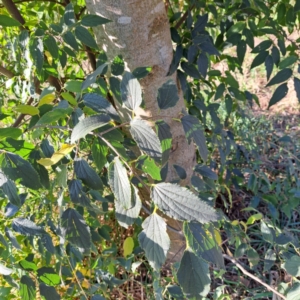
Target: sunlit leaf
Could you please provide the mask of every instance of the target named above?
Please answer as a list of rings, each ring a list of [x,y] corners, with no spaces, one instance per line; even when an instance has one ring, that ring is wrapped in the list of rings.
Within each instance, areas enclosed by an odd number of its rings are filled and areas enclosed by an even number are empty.
[[[19,105],[14,108],[15,111],[23,114],[32,115],[32,116],[35,115],[39,114],[39,109],[36,107],[29,105]],[[14,129],[19,129],[17,128],[11,128]]]
[[[76,145],[63,144],[61,148],[52,155],[51,158],[43,158],[37,161],[40,164],[44,166],[50,166],[55,164],[72,151],[75,146]]]
[[[41,106],[45,104],[49,104],[57,97],[53,94],[46,94],[45,96],[41,97],[41,100],[40,98],[38,106]]]
[[[57,274],[56,273],[53,268],[49,267],[42,267],[37,270],[37,274],[40,280],[47,284],[52,286],[57,285],[61,282],[60,276]]]
[[[123,245],[123,256],[125,257],[132,254],[134,247],[134,241],[132,237],[127,237],[124,242]]]
[[[20,285],[19,291],[20,290],[21,299],[28,300],[35,300],[36,298],[36,288],[35,283],[29,276],[25,275],[21,276]]]
[[[28,219],[24,218],[15,218],[14,220],[13,218],[12,226],[13,230],[21,234],[26,235],[32,236],[41,235],[46,233],[44,229],[41,227],[36,225],[35,223]]]

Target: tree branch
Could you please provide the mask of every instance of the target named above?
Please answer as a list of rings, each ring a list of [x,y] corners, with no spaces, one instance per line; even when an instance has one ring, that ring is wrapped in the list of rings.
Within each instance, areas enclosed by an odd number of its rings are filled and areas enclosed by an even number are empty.
[[[244,268],[239,262],[232,257],[229,256],[225,254],[223,254],[223,257],[230,261],[238,267],[242,272],[242,273],[259,283],[278,296],[283,299],[286,300],[287,298],[272,287],[264,282],[260,279],[246,270]]]
[[[24,19],[20,13],[14,2],[11,0],[2,0],[2,2],[4,6],[12,17],[16,20],[23,25],[25,24],[25,20]]]
[[[188,9],[185,13],[180,19],[177,23],[174,28],[177,29],[182,25],[188,16],[188,12],[192,10],[195,6],[196,5],[192,5],[191,8]]]
[[[9,70],[2,66],[0,66],[0,73],[9,78],[13,78],[14,76],[14,74]]]

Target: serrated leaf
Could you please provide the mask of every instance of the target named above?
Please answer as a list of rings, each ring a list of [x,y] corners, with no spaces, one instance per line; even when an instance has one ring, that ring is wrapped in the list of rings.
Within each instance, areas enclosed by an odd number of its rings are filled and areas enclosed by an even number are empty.
[[[122,226],[126,228],[128,228],[128,226],[132,225],[138,217],[142,206],[142,203],[138,194],[138,190],[133,186],[132,187],[132,193],[131,191],[132,197],[132,201],[131,199],[132,207],[129,209],[125,209],[123,205],[118,201],[115,201],[115,212],[118,223]]]
[[[176,86],[175,82],[171,79],[170,79],[161,86],[158,90],[158,94],[157,99],[159,108],[162,109],[166,109],[175,106],[179,99],[177,86]]]
[[[263,51],[259,53],[254,59],[251,65],[250,69],[252,69],[256,67],[265,62],[265,60],[268,55],[268,51]]]
[[[0,26],[7,27],[21,26],[22,24],[20,23],[16,20],[6,15],[0,14]]]
[[[73,209],[69,208],[61,215],[61,233],[64,239],[70,242],[74,246],[78,247],[79,251],[83,253],[89,253],[91,246],[91,241],[90,230],[83,218],[78,212]]]
[[[32,115],[31,116],[39,114],[39,109],[36,107],[29,105],[19,105],[17,106],[13,109],[17,112],[28,115]],[[10,128],[13,129],[19,129],[17,128]],[[0,134],[1,136],[1,131]]]
[[[278,72],[270,81],[266,86],[266,87],[283,82],[289,79],[292,75],[292,70],[288,68],[287,68]]]
[[[145,251],[146,256],[151,266],[157,271],[161,268],[165,261],[170,245],[170,239],[167,233],[166,229],[167,225],[165,221],[159,216],[155,212],[153,214],[146,218],[142,224],[143,230],[138,236],[140,245]]]
[[[76,175],[78,179],[81,179],[84,184],[92,189],[96,190],[101,189],[103,185],[101,180],[95,170],[90,167],[86,161],[80,158],[77,158],[74,162],[74,170]]]
[[[39,286],[40,294],[47,300],[60,300],[61,298],[59,294],[57,293],[56,289],[52,286],[48,286],[45,284],[44,283],[40,283]]]
[[[157,134],[159,139],[161,143],[162,155],[162,163],[161,161],[162,167],[167,162],[169,158],[169,154],[172,146],[172,136],[169,125],[163,121],[158,121],[156,122]]]
[[[182,116],[181,121],[185,134],[189,143],[190,143],[192,139],[193,139],[197,146],[201,157],[205,162],[207,160],[208,152],[207,146],[206,145],[206,141],[202,127],[199,121],[196,117],[189,115],[187,115],[183,117]]]
[[[183,62],[182,61],[181,66],[183,70],[186,74],[187,75],[197,79],[200,79],[200,74],[197,69],[195,65],[191,64],[186,63],[188,62]]]
[[[94,15],[90,14],[92,15],[87,15],[83,16],[82,21],[81,19],[81,24],[84,26],[90,27],[94,27],[105,24],[111,22],[110,20],[97,15]]]
[[[108,100],[101,96],[97,94],[89,93],[91,94],[85,94],[83,98],[84,104],[88,107],[92,109],[96,112],[101,113],[106,113],[110,115],[114,120],[119,121],[120,121],[120,118],[117,112],[110,102],[108,102]]]
[[[8,268],[2,264],[0,262],[0,274],[3,275],[7,276],[11,274],[12,272],[13,274],[13,270],[9,268]]]
[[[82,83],[81,90],[83,90],[87,88],[92,84],[96,82],[97,77],[102,74],[104,69],[107,67],[107,63],[103,63],[105,64],[100,65],[92,74],[88,75],[84,82]]]
[[[208,265],[206,262],[196,256],[190,249],[185,249],[177,274],[178,281],[185,295],[189,298],[194,298],[198,299],[200,295],[201,296],[205,297],[208,293],[210,289],[210,276]]]
[[[191,222],[189,223],[185,222],[183,226],[183,231],[189,245],[196,255],[201,258],[210,263],[216,264],[220,268],[224,268],[224,262],[221,250],[216,240],[214,233],[214,229],[212,225],[206,226],[196,222]]]
[[[163,212],[169,216],[175,219],[183,221],[196,221],[202,223],[206,223],[211,221],[215,221],[219,219],[217,212],[211,207],[187,189],[178,185],[169,183],[160,183],[151,188],[151,198],[158,207]]]
[[[126,168],[123,165],[118,157],[115,157],[114,161],[109,165],[108,174],[108,182],[113,192],[116,199],[125,209],[129,209],[132,208],[131,193],[131,188]]]
[[[96,49],[98,48],[97,44],[94,38],[90,32],[84,27],[80,26],[77,26],[75,29],[75,34],[76,38],[82,42],[82,43],[91,48]]]
[[[64,17],[64,21],[67,26],[69,26],[75,24],[76,20],[75,14],[74,12],[74,8],[72,4],[73,3],[69,3],[65,8]]]
[[[106,157],[108,153],[108,151],[107,147],[101,144],[95,140],[92,146],[92,154],[94,162],[96,166],[99,171],[102,171],[102,169],[106,163],[107,162],[107,158]]]
[[[111,120],[110,116],[101,114],[97,115],[93,115],[86,118],[80,121],[74,128],[71,135],[71,141],[72,145],[74,143],[81,138],[86,136],[86,135],[92,131],[105,125]]]
[[[280,101],[281,100],[286,96],[288,92],[288,88],[287,83],[283,83],[283,84],[277,87],[272,96],[269,102],[268,109],[273,105]]]
[[[218,180],[218,175],[207,166],[205,165],[200,165],[198,164],[195,168],[194,170],[202,176],[209,178],[213,180]]]
[[[296,77],[294,77],[294,86],[296,93],[299,103],[300,103],[300,80]]]
[[[12,205],[14,205],[18,207],[20,207],[21,203],[21,201],[18,195],[17,189],[14,182],[9,179],[1,172],[0,173],[0,188],[2,188],[3,192],[8,198]]]
[[[203,52],[201,52],[198,57],[197,64],[199,72],[203,77],[204,79],[206,78],[209,64],[209,61],[207,55]]]
[[[17,179],[21,179],[21,183],[25,186],[29,188],[37,190],[41,187],[41,185],[37,171],[34,169],[30,163],[19,156],[15,154],[7,152],[6,152],[4,156],[4,159],[2,163],[2,170],[5,175],[13,181],[16,181]]]
[[[79,205],[89,208],[91,208],[91,204],[90,200],[84,192],[83,189],[82,184],[80,180],[78,180],[74,179],[70,181],[68,185],[71,201],[76,204]]]
[[[59,275],[57,274],[56,273],[53,268],[49,267],[42,267],[37,270],[37,274],[40,280],[47,284],[52,286],[60,284],[61,280]]]
[[[15,128],[10,127],[6,128],[0,128],[0,140],[7,138],[12,138],[16,139],[22,134],[22,130],[18,128]]]
[[[69,45],[71,47],[76,51],[80,50],[79,49],[79,47],[75,37],[73,33],[69,31],[65,32],[63,36],[62,36],[65,43]],[[64,48],[68,54],[67,49],[70,49],[66,47]]]
[[[37,161],[40,164],[44,166],[49,166],[53,165],[57,163],[64,157],[72,151],[75,146],[76,145],[64,144],[63,144],[61,148],[52,155],[51,158],[43,158]]]
[[[13,203],[8,203],[5,208],[5,215],[6,219],[8,217],[12,217],[19,211],[19,207],[15,205],[11,204]]]
[[[24,235],[31,236],[41,235],[46,233],[44,229],[41,227],[36,225],[35,223],[28,219],[24,218],[15,218],[14,220],[13,218],[12,226],[13,230],[19,233]]]
[[[37,125],[41,125],[50,124],[64,118],[72,112],[72,109],[70,108],[65,109],[57,108],[57,109],[47,112],[42,116],[36,124]]]
[[[127,237],[124,242],[123,245],[123,256],[125,257],[132,254],[134,247],[134,241],[132,237]]]
[[[266,58],[265,62],[265,66],[267,75],[267,79],[268,81],[270,77],[273,69],[274,63],[273,64],[273,59],[271,55],[268,55]]]
[[[13,232],[6,227],[5,229],[5,233],[7,237],[11,243],[16,249],[21,250],[21,247],[17,241],[15,236],[14,236]]]
[[[142,101],[142,92],[140,84],[138,80],[130,73],[126,71],[122,79],[120,87],[122,100],[126,107],[127,107],[132,110],[135,110],[141,105]]]
[[[49,253],[54,254],[55,254],[55,250],[52,240],[51,236],[47,233],[41,236],[41,241],[43,245]]]
[[[130,132],[133,138],[136,142],[141,150],[151,157],[152,158],[157,159],[161,158],[162,154],[160,142],[157,136],[153,130],[147,123],[146,121],[138,119],[133,119],[130,123]]]
[[[56,59],[59,57],[59,49],[57,45],[57,43],[54,37],[50,35],[49,35],[45,38],[44,42],[48,50],[53,58]]]
[[[19,287],[20,295],[22,300],[35,300],[36,298],[36,290],[35,283],[29,276],[25,275],[24,274],[21,278],[20,283],[20,289]]]

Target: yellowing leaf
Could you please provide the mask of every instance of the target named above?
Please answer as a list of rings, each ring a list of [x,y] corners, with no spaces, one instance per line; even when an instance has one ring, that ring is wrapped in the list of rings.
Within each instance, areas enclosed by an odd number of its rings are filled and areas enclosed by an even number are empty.
[[[42,105],[51,103],[55,98],[55,95],[53,94],[48,94],[46,95],[41,98],[39,103],[38,106],[41,106]]]
[[[72,105],[77,105],[77,101],[76,100],[70,93],[64,92],[60,94],[62,95],[61,96]]]
[[[28,115],[33,115],[31,116],[39,114],[39,109],[36,107],[29,105],[19,105],[15,107],[14,110],[20,113]]]
[[[82,282],[81,281],[81,286],[86,289],[89,289],[91,285],[89,281],[88,280],[84,278]]]
[[[236,226],[240,223],[239,222],[238,220],[234,220],[230,223],[234,226]]]
[[[60,150],[57,151],[53,154],[51,158],[43,158],[37,161],[40,164],[44,166],[50,166],[55,164],[59,161],[66,155],[71,152],[75,145],[65,144],[63,144]]]
[[[214,230],[215,239],[219,246],[223,245],[222,244],[222,238],[220,234],[219,230],[215,229]]]
[[[124,242],[123,245],[123,253],[124,257],[128,256],[128,255],[132,254],[132,253],[134,246],[134,242],[132,237],[127,237]]]
[[[52,66],[53,61],[53,57],[51,55],[49,51],[45,51],[45,55],[47,58],[49,65]]]
[[[248,225],[252,225],[255,221],[261,220],[263,217],[264,216],[260,213],[257,213],[249,217],[246,224]]]

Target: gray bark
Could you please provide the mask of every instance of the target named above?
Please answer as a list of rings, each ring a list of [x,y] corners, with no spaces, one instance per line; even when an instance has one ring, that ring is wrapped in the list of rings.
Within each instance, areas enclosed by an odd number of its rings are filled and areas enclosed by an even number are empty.
[[[150,74],[140,81],[142,87],[146,109],[138,111],[137,114],[140,118],[150,117],[154,120],[163,119],[170,126],[173,138],[172,149],[170,156],[167,181],[178,177],[173,167],[173,164],[182,166],[187,172],[187,180],[180,183],[184,185],[188,184],[195,164],[195,150],[193,144],[189,145],[186,140],[184,132],[181,123],[172,119],[178,118],[185,107],[182,92],[176,77],[176,72],[171,76],[166,76],[169,70],[173,55],[173,50],[168,19],[165,11],[164,2],[161,0],[129,0],[125,1],[117,0],[86,0],[88,11],[93,14],[97,14],[111,20],[112,22],[94,29],[98,45],[105,50],[110,61],[116,56],[121,54],[130,70],[140,67],[151,66],[152,70]],[[168,109],[160,111],[157,103],[157,92],[164,82],[172,79],[177,83],[179,96],[179,100],[176,106]],[[170,230],[171,248],[169,256],[171,259],[184,246],[183,237]],[[181,224],[173,220],[168,220],[168,224],[180,230]]]

